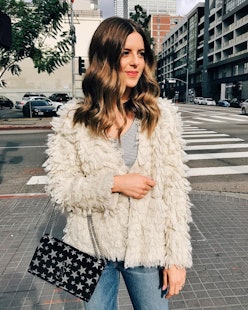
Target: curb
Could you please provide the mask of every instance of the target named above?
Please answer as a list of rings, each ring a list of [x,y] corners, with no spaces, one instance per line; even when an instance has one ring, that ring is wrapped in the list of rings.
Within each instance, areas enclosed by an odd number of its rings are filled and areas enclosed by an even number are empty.
[[[32,126],[20,126],[22,125],[14,126],[3,126],[5,125],[1,126],[0,124],[0,131],[3,130],[12,130],[29,129],[36,129],[36,130],[40,129],[44,129],[51,130],[52,126],[50,125],[46,125],[34,126],[30,125]]]
[[[19,193],[17,194],[0,194],[0,199],[5,199],[18,198],[22,199],[20,198],[35,198],[48,197],[49,195],[45,193]]]

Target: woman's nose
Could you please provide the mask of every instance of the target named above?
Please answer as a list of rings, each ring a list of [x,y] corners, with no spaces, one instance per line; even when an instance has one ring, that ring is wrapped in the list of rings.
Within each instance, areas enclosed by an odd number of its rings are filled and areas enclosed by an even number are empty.
[[[138,55],[134,54],[131,56],[130,64],[133,66],[137,66],[139,62],[139,58]]]

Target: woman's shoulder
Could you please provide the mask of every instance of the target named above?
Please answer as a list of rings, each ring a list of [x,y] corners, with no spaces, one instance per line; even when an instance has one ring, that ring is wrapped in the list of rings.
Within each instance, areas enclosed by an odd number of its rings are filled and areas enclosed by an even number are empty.
[[[55,132],[59,132],[70,133],[74,130],[75,126],[74,127],[73,120],[74,114],[78,106],[78,101],[73,99],[63,105],[59,110],[56,117],[53,118],[52,123],[51,121],[52,128]]]
[[[173,103],[171,99],[163,98],[159,97],[158,100],[158,105],[162,113],[169,110],[170,111],[174,112],[174,113],[178,111],[178,107]]]
[[[161,113],[161,117],[164,122],[165,118],[167,121],[171,119],[171,118],[174,119],[181,115],[180,114],[178,110],[178,108],[171,100],[164,98],[159,98],[158,101],[158,105]]]

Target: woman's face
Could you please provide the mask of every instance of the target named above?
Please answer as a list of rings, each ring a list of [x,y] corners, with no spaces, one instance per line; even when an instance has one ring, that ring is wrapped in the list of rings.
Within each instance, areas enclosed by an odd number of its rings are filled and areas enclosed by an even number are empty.
[[[137,32],[133,32],[127,37],[122,54],[120,61],[120,70],[123,74],[125,83],[126,83],[126,87],[125,96],[128,96],[132,88],[136,86],[143,72],[145,66],[145,62],[144,55],[145,54],[144,43],[142,36]]]

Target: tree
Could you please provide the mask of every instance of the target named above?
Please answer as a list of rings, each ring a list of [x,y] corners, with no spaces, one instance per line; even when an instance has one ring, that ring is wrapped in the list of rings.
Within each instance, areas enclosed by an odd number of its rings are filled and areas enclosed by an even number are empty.
[[[52,0],[34,0],[28,3],[23,0],[0,0],[0,10],[5,13],[11,18],[12,38],[12,45],[8,50],[0,46],[0,82],[4,85],[2,78],[5,73],[9,71],[14,75],[20,75],[22,70],[18,63],[27,58],[31,58],[38,73],[43,72],[50,74],[55,71],[58,67],[62,66],[70,61],[71,57],[71,36],[70,31],[63,31],[62,26],[63,19],[69,10],[69,6],[66,1]],[[55,42],[51,47],[51,40]],[[46,43],[49,39],[50,43]]]
[[[146,11],[139,5],[137,5],[134,7],[135,13],[130,13],[130,18],[132,19],[140,25],[143,29],[149,41],[151,46],[154,48],[154,40],[151,36],[149,28],[150,18],[151,20],[151,15],[147,15]]]

